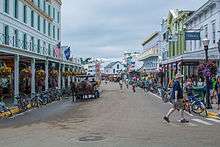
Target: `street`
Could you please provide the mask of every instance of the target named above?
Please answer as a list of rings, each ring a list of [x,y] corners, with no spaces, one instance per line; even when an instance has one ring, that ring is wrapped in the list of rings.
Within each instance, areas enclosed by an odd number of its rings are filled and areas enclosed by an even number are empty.
[[[103,92],[101,98],[95,100],[91,100],[74,104],[69,100],[65,100],[53,103],[39,109],[36,109],[6,120],[0,120],[0,147],[7,147],[61,147],[68,146],[66,147],[103,146],[122,146],[126,147],[145,146],[157,146],[166,147],[189,146],[217,147],[220,143],[220,121],[213,119],[203,118],[199,116],[192,116],[185,114],[190,123],[182,124],[178,121],[181,118],[177,111],[171,118],[171,122],[169,124],[162,120],[163,116],[170,109],[170,104],[164,104],[160,98],[150,93],[146,93],[138,88],[136,94],[132,92],[131,88],[120,90],[119,85],[115,83],[109,83],[106,85],[102,85]]]

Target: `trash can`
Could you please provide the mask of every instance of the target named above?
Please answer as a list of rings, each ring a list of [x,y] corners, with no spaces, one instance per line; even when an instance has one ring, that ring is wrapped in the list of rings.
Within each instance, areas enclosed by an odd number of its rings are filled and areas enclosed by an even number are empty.
[[[200,100],[204,100],[205,94],[204,90],[204,86],[200,87],[193,87],[193,93],[194,95],[198,95],[198,97]]]

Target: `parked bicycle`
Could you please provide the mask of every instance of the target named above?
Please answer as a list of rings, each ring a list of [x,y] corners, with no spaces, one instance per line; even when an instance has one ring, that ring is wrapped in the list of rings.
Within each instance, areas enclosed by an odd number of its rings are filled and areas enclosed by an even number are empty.
[[[201,114],[199,115],[204,114],[205,114],[206,117],[207,115],[207,111],[205,105],[202,100],[201,101],[198,97],[198,95],[194,95],[192,96],[188,96],[188,100],[187,98],[184,103],[185,109],[187,111],[190,113],[193,112],[196,114]]]

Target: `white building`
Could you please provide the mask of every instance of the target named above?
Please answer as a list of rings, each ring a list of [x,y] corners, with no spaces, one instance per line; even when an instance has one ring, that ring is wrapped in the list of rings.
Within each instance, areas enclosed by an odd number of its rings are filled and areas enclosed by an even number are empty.
[[[93,77],[96,73],[96,62],[90,62],[90,63],[83,65],[83,66],[87,73],[87,75],[92,75]]]
[[[160,34],[159,32],[155,32],[146,39],[142,45],[144,50],[142,54],[139,59],[139,60],[144,62],[143,69],[148,73],[154,73],[159,71],[159,65],[161,61],[161,49],[160,42],[161,44],[160,38],[161,40]]]
[[[205,53],[204,48],[202,42],[203,39],[207,38],[210,40],[208,53],[209,59],[218,60],[218,62],[220,58],[220,54],[218,50],[218,42],[220,39],[220,0],[209,0],[201,7],[197,10],[189,17],[185,23],[187,31],[200,31],[201,40],[192,41],[186,41],[186,50],[187,50],[183,56],[183,58],[187,59],[191,59],[193,61],[197,60],[197,61],[206,59],[205,58]],[[220,67],[219,65],[220,63],[218,63],[218,67]]]
[[[125,52],[123,56],[123,61],[122,63],[126,66],[128,74],[130,72],[139,70],[143,65],[143,62],[138,60],[140,59],[139,58],[141,54],[139,53],[141,52],[136,52],[137,51],[133,52]]]
[[[161,51],[162,61],[167,60],[168,58],[168,53],[169,43],[168,34],[167,23],[167,19],[165,18],[163,18],[161,24],[161,34],[160,32],[161,40],[160,38],[161,42]]]
[[[124,64],[123,64],[119,61],[115,61],[117,62],[112,62],[107,65],[104,69],[104,74],[109,75],[117,75],[123,72],[125,68],[124,69]]]
[[[81,66],[70,61],[63,61],[60,56],[61,28],[61,7],[62,3],[61,0],[0,0],[0,62],[4,62],[7,66],[11,66],[13,70],[12,80],[13,94],[15,96],[19,95],[19,86],[21,82],[19,78],[20,70],[25,66],[30,66],[32,71],[31,84],[31,93],[35,93],[36,86],[35,85],[35,70],[39,67],[43,67],[45,71],[46,75],[45,82],[45,89],[48,89],[48,81],[49,75],[48,71],[53,65],[59,71],[58,82],[58,87],[60,88],[69,85],[71,80],[70,77],[66,78],[62,76],[62,72],[66,71],[79,70],[81,69]]]

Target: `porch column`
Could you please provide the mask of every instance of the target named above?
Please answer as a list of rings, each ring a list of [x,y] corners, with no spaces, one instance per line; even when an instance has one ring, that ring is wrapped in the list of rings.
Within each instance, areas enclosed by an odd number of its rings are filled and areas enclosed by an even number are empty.
[[[65,88],[65,78],[66,77],[62,76],[62,88]],[[66,71],[65,70],[65,64],[63,64],[62,68],[62,72]]]
[[[71,81],[70,76],[68,76],[68,87],[70,87],[70,83]],[[70,71],[70,67],[68,67],[68,71]]]
[[[45,90],[48,90],[48,76],[49,78],[48,71],[48,60],[46,60],[45,63]]]
[[[32,74],[31,81],[31,94],[35,94],[35,83],[36,85],[35,80],[35,59],[33,59],[35,58],[31,59],[31,70]]]
[[[19,55],[15,55],[14,60],[14,95],[15,97],[19,95]]]
[[[61,89],[61,64],[59,62],[58,72],[59,70],[58,81],[58,88]]]

